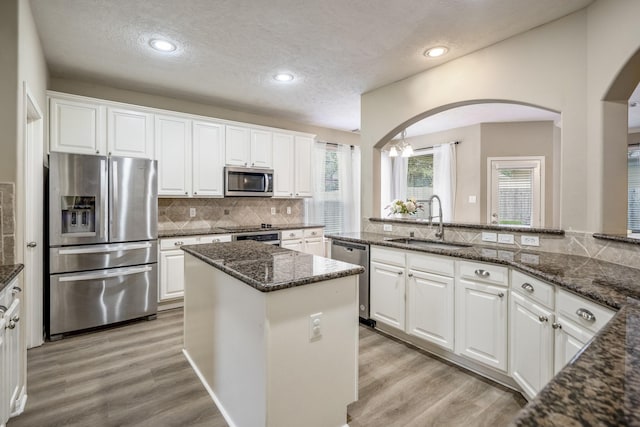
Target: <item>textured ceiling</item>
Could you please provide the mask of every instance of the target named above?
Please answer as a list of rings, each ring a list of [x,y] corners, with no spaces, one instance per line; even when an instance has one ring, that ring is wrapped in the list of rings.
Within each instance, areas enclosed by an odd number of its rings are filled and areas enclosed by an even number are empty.
[[[487,46],[585,7],[593,0],[324,0],[317,1],[283,0],[30,0],[52,77],[70,78],[187,99],[337,129],[349,130],[360,128],[360,95],[364,93]],[[150,49],[147,42],[154,37],[168,38],[178,44],[178,50],[170,54],[161,54]],[[426,47],[445,44],[451,51],[441,59],[427,59],[422,54]],[[291,84],[276,83],[271,77],[278,71],[289,71],[297,77]]]

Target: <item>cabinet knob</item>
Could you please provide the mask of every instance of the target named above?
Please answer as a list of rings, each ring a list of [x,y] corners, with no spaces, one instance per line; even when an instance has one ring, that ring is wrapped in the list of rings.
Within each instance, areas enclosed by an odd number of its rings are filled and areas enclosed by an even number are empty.
[[[500,298],[503,298],[504,297],[504,293],[502,292],[501,292],[496,295]]]
[[[399,276],[404,274],[403,273],[402,271],[401,271],[400,271],[397,273]]]
[[[10,320],[7,325],[6,327],[7,329],[11,329],[11,330],[15,329],[16,325],[16,323],[14,321]]]
[[[526,282],[521,285],[521,288],[531,293],[535,292],[534,291],[534,287],[530,284]]]
[[[253,166],[255,166],[255,163],[250,164]]]
[[[293,193],[290,193],[290,196],[293,196]]]
[[[21,292],[23,290],[20,287],[16,286],[15,285],[12,289],[11,293],[14,295],[15,295]]]
[[[178,241],[174,243],[174,246],[179,246],[183,245],[183,242],[182,241]]]
[[[546,316],[540,315],[539,317],[539,321],[542,322],[548,322],[548,318]]]
[[[409,273],[408,276],[409,277],[413,277],[413,273]]]
[[[476,269],[474,273],[478,276],[480,277],[487,278],[490,276],[490,272],[483,269]]]
[[[20,321],[20,317],[17,315],[15,315],[15,316],[11,318],[11,322],[12,321],[16,323]]]
[[[562,329],[562,328],[561,324],[560,324],[556,322],[555,322],[553,323],[552,324],[552,328],[555,329]]]
[[[27,245],[28,246],[26,247],[33,248],[37,246],[37,242],[28,242]]]
[[[583,308],[579,308],[576,312],[576,316],[577,315],[583,319],[590,322],[595,322],[596,318],[594,314],[588,310]]]
[[[98,150],[96,150],[96,154],[99,154],[101,152]]]
[[[197,195],[199,193],[195,192],[194,191],[194,195]]]
[[[112,154],[112,152],[108,152],[108,156],[111,156]]]
[[[248,166],[248,163],[246,162],[245,161],[244,166]]]

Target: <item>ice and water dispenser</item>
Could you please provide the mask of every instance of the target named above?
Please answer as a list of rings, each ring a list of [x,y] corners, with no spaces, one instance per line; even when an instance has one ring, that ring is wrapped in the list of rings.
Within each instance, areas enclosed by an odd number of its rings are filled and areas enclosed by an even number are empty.
[[[79,234],[87,236],[95,235],[96,213],[96,196],[61,196],[61,217],[62,235],[75,234]]]

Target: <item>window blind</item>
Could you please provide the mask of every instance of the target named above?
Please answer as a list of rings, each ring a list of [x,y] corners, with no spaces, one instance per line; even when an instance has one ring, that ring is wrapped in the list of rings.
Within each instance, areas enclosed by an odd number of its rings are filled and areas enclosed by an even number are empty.
[[[413,156],[408,159],[407,176],[407,198],[414,197],[418,200],[425,200],[433,195],[433,154],[428,154],[426,155],[421,155]]]
[[[635,233],[640,232],[640,148],[629,150],[628,159],[628,229]]]
[[[498,206],[498,220],[499,224],[521,226],[532,226],[534,196],[533,192],[534,178],[534,170],[531,168],[517,168],[515,169],[499,169],[497,186]]]

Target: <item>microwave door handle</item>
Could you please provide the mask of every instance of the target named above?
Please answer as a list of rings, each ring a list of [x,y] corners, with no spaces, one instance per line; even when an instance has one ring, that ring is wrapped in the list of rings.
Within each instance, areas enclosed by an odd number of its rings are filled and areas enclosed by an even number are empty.
[[[264,173],[264,191],[266,194],[269,190],[269,184],[268,173]]]

